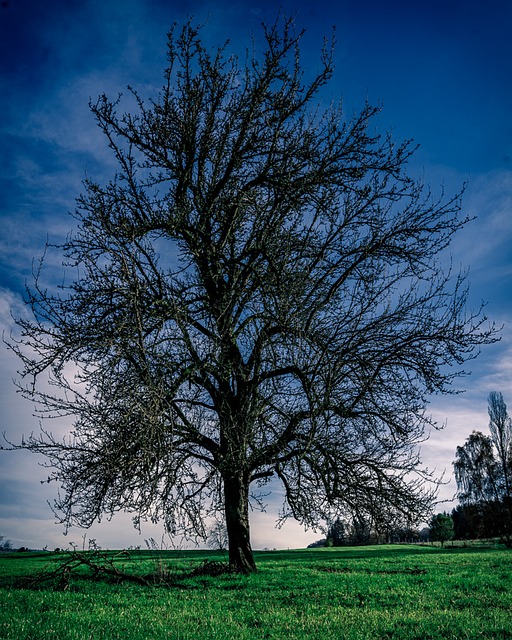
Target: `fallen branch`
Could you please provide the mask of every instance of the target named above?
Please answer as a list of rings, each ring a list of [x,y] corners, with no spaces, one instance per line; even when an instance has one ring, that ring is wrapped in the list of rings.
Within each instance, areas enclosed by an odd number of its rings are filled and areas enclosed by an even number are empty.
[[[152,583],[146,577],[124,572],[115,566],[114,561],[120,557],[129,558],[128,552],[122,551],[111,558],[107,553],[97,550],[86,552],[81,552],[76,550],[68,552],[69,556],[66,560],[60,563],[59,566],[52,571],[43,571],[33,578],[29,579],[29,586],[34,587],[46,582],[57,580],[56,590],[67,590],[69,587],[69,581],[71,576],[76,573],[79,568],[84,566],[90,568],[95,579],[105,576],[112,578],[117,582],[127,581],[146,586]]]

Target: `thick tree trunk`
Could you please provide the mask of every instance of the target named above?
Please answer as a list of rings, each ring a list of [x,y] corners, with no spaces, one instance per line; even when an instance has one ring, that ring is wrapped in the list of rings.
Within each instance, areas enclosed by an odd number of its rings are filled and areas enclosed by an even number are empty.
[[[242,474],[232,474],[224,477],[224,491],[226,524],[229,546],[229,563],[232,570],[241,573],[251,573],[257,571],[250,542],[249,511],[249,479]]]

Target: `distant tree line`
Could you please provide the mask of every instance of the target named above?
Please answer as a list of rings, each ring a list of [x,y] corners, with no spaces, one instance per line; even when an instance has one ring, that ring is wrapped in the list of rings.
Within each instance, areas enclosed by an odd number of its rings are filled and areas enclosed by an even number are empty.
[[[490,436],[474,430],[463,446],[457,447],[454,467],[460,504],[452,512],[456,539],[475,539],[498,537],[507,547],[512,548],[512,421],[501,393],[494,391],[488,397],[489,426]]]
[[[464,504],[460,504],[452,510],[451,515],[454,525],[454,539],[459,540],[474,540],[492,538],[502,538],[502,529],[501,524],[495,517],[495,513],[502,509],[502,504],[484,503],[462,505]]]
[[[0,534],[0,552],[15,552],[13,551],[22,552],[27,552],[31,550],[26,547],[22,546],[18,548],[14,547],[11,541],[4,536]]]
[[[395,523],[384,529],[375,528],[375,523],[370,523],[360,518],[355,517],[350,520],[345,520],[338,518],[327,528],[326,537],[313,543],[308,547],[317,547],[322,546],[333,547],[367,545],[373,544],[441,542],[441,545],[455,537],[455,527],[453,517],[449,514],[445,512],[432,515],[428,525],[420,529],[405,523]]]
[[[337,517],[327,528],[325,537],[309,545],[310,548],[324,546],[332,547],[349,546],[358,546],[374,544],[397,543],[411,543],[429,541],[429,528],[420,529],[406,523],[388,523],[385,527],[362,517],[355,516],[347,519]]]

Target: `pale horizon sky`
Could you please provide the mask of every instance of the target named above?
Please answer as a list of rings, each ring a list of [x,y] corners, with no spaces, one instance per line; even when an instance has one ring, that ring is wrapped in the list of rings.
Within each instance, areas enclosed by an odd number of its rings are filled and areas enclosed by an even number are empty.
[[[108,179],[115,167],[87,104],[104,92],[113,98],[129,84],[146,96],[161,87],[166,60],[166,33],[174,21],[182,22],[192,15],[197,22],[207,22],[203,33],[216,45],[230,38],[233,51],[243,52],[263,21],[274,22],[278,6],[304,28],[303,57],[306,68],[316,66],[323,39],[336,27],[336,72],[325,99],[342,99],[348,115],[363,107],[365,100],[384,106],[376,125],[381,134],[390,129],[398,140],[411,138],[421,146],[411,162],[411,173],[424,177],[436,192],[442,187],[454,194],[468,181],[463,200],[464,210],[477,218],[458,235],[451,249],[453,263],[470,269],[470,307],[477,308],[484,300],[488,318],[503,327],[501,342],[484,349],[480,357],[466,366],[472,373],[456,382],[461,395],[431,398],[429,410],[443,430],[433,432],[421,449],[424,464],[447,476],[439,497],[449,501],[456,491],[451,466],[457,448],[474,429],[488,432],[487,397],[491,390],[501,391],[512,409],[512,47],[512,3],[507,0],[471,1],[330,0],[319,4],[303,2],[224,2],[157,0],[56,0],[49,4],[31,0],[5,0],[0,7],[0,164],[0,216],[3,232],[0,237],[0,328],[8,336],[13,327],[12,317],[24,312],[22,298],[25,282],[30,282],[34,261],[41,255],[46,241],[61,242],[74,224],[70,216],[85,176]],[[80,545],[85,531],[74,529],[64,538],[48,506],[53,487],[39,482],[48,475],[31,453],[0,451],[0,532],[17,546],[63,548],[70,540]],[[13,382],[20,362],[0,343],[0,431],[15,441],[39,428],[31,405],[17,394]],[[274,528],[283,494],[278,487],[268,499],[268,512],[251,514],[253,548],[302,548],[322,536],[290,521],[281,529]],[[132,527],[129,515],[95,526],[86,534],[106,549],[143,545],[146,538],[161,540],[162,527],[147,525],[140,536]],[[454,506],[448,501],[439,510]]]

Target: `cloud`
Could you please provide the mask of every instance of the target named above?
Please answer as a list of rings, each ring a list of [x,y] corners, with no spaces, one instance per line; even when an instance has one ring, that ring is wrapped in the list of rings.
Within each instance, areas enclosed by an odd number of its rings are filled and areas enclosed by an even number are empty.
[[[13,326],[13,316],[16,317],[22,315],[25,311],[25,306],[21,297],[9,290],[4,289],[0,287],[0,332],[10,331]]]
[[[464,264],[470,267],[472,280],[476,286],[494,286],[507,277],[509,285],[512,272],[511,260],[512,255],[512,172],[500,170],[477,175],[470,179],[468,188],[463,198],[463,210],[469,215],[477,218],[457,235],[453,244],[453,254]]]
[[[251,535],[252,545],[254,549],[271,549],[302,548],[322,537],[323,535],[321,531],[306,530],[302,525],[295,520],[290,519],[280,528],[276,528],[276,513],[257,512],[252,514],[251,519]]]

